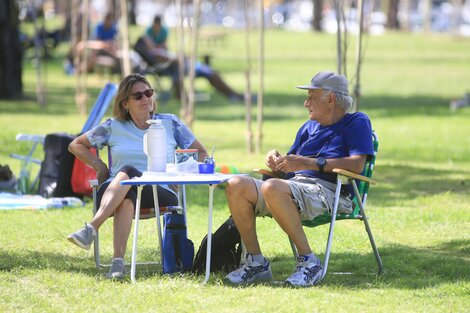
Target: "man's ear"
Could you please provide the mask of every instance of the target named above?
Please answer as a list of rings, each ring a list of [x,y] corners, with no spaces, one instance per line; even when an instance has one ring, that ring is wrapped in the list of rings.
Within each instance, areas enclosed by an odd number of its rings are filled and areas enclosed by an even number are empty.
[[[328,94],[328,101],[329,105],[331,103],[336,103],[336,95],[335,93],[330,91]]]

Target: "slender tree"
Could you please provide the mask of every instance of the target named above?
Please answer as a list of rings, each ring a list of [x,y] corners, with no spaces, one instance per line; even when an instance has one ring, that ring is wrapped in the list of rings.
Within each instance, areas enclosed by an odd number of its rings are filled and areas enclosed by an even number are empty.
[[[0,3],[0,83],[0,98],[7,99],[14,99],[21,98],[23,94],[22,73],[22,47],[19,38],[19,29],[18,8],[16,0],[2,0]]]
[[[136,0],[129,0],[128,3],[129,7],[128,14],[128,18],[129,24],[134,25],[136,25],[136,13],[135,15],[136,7]]]
[[[322,30],[321,24],[322,20],[322,16],[323,6],[324,1],[322,0],[312,0],[313,2],[313,15],[312,26],[314,31],[321,32]]]
[[[190,28],[191,34],[190,39],[191,49],[189,59],[189,73],[188,104],[187,108],[188,108],[186,121],[188,125],[192,128],[195,117],[194,118],[195,96],[195,74],[197,53],[198,49],[199,27],[200,10],[201,0],[193,0],[193,11],[192,24]]]
[[[398,17],[399,6],[400,1],[398,0],[389,0],[389,3],[387,15],[387,25],[386,23],[387,28],[394,29],[400,29],[400,25]]]
[[[259,18],[260,22],[259,31],[259,84],[258,90],[257,109],[257,122],[256,145],[256,151],[258,154],[261,152],[263,135],[262,128],[263,130],[263,104],[264,82],[264,69],[265,47],[264,43],[265,35],[264,10],[264,4],[263,0],[259,0]]]

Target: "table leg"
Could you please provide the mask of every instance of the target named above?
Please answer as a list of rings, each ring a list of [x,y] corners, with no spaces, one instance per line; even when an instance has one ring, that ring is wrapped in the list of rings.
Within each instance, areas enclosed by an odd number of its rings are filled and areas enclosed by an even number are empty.
[[[185,185],[181,185],[181,203],[183,211],[184,217],[185,225],[187,225],[186,204],[186,192]]]
[[[159,245],[160,251],[160,258],[162,266],[162,270],[163,268],[163,253],[162,240],[162,236],[160,220],[160,210],[158,198],[157,185],[152,185],[154,201],[154,204],[156,219],[157,228]]]
[[[135,213],[134,230],[133,247],[132,251],[131,270],[131,280],[134,284],[135,282],[136,260],[137,252],[138,227],[139,223],[140,214],[141,202],[141,195],[143,187],[142,185],[138,185],[137,188],[137,195]]]
[[[215,188],[215,185],[210,184],[209,187],[209,203],[208,224],[208,230],[207,241],[206,262],[206,271],[205,278],[203,282],[204,285],[208,282],[210,274],[211,255],[212,237],[212,222],[213,200],[213,192]]]

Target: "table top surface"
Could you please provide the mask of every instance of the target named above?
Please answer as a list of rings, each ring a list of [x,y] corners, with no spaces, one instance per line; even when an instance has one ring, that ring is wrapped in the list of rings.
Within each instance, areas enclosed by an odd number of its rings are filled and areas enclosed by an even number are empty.
[[[141,177],[137,177],[127,180],[121,181],[121,185],[146,185],[169,184],[219,184],[225,182],[234,176],[239,175],[248,175],[246,174],[224,174],[220,173],[208,174],[184,173],[170,173],[148,172],[144,172]]]

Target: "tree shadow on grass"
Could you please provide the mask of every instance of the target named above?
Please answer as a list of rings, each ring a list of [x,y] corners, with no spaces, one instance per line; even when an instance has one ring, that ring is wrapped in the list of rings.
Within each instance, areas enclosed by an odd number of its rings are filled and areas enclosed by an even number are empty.
[[[367,113],[372,118],[379,118],[384,117],[391,118],[398,117],[429,116],[448,117],[464,113],[470,112],[470,110],[462,109],[458,113],[452,112],[449,108],[450,99],[446,97],[437,97],[433,96],[417,95],[407,97],[397,96],[386,95],[382,96],[365,96],[361,98],[359,110]],[[264,104],[263,121],[277,121],[293,119],[306,120],[308,117],[306,110],[303,106],[306,94],[302,93],[295,95],[267,92],[264,96]],[[215,103],[211,101],[196,104],[197,108],[197,119],[211,121],[222,121],[243,120],[245,113],[245,106],[243,102],[231,103],[224,100],[221,102],[217,102],[217,108],[224,107],[227,109],[213,111]],[[256,107],[256,102],[252,105]]]
[[[368,289],[372,287],[386,289],[390,288],[419,289],[462,281],[466,282],[470,280],[470,240],[460,239],[441,243],[435,246],[423,247],[418,247],[396,244],[391,244],[379,248],[385,270],[384,275],[376,276],[377,265],[372,252],[366,254],[352,253],[336,253],[332,251],[327,275],[319,286],[344,288],[344,287]],[[51,269],[64,272],[73,272],[88,275],[92,277],[103,277],[106,269],[96,270],[92,256],[82,258],[56,253],[26,250],[12,253],[0,249],[0,271],[11,271],[21,269],[42,270]],[[293,256],[287,253],[271,258],[271,264],[276,281],[267,285],[274,287],[283,287],[281,279],[287,278],[291,273],[294,263]],[[142,265],[137,267],[137,275],[138,279],[152,278],[156,275],[162,275],[160,265]],[[155,249],[142,249],[139,253],[139,260],[153,260],[158,253]],[[219,284],[224,275],[224,273],[211,274],[210,284]],[[185,277],[199,279],[202,275],[197,276],[189,273]],[[319,253],[319,258],[323,259],[324,255]]]
[[[467,178],[462,179],[458,177],[465,173],[461,170],[438,169],[432,168],[418,167],[407,165],[377,165],[374,175],[378,182],[377,186],[372,186],[368,194],[374,199],[380,199],[381,205],[390,206],[404,200],[411,200],[417,197],[429,196],[433,196],[449,192],[460,194],[467,194],[470,190],[470,173],[467,173]]]
[[[65,114],[78,114],[78,110],[75,104],[75,89],[73,88],[50,87],[47,92],[46,97],[47,103],[45,107],[41,107],[36,100],[35,95],[30,94],[26,94],[23,99],[12,101],[5,105],[1,105],[0,108],[1,112],[7,114],[17,114],[21,115],[25,113],[41,115],[54,115],[61,116]],[[101,89],[97,88],[90,88],[88,91],[87,108],[88,113],[94,104]]]
[[[367,113],[372,117],[397,117],[404,116],[408,117],[419,116],[439,116],[446,117],[470,111],[466,109],[460,110],[457,114],[449,109],[450,98],[444,97],[417,95],[407,97],[387,95],[381,96],[374,95],[370,96],[365,95],[360,100],[359,110]],[[44,108],[37,105],[33,94],[28,94],[26,99],[13,101],[1,106],[0,110],[5,113],[12,114],[34,113],[40,115],[57,115],[78,113],[74,100],[75,94],[75,88],[68,88],[49,86],[47,96],[48,105]],[[301,91],[297,94],[291,94],[271,92],[266,92],[263,97],[265,109],[263,115],[263,121],[277,121],[293,119],[306,120],[308,116],[303,104],[307,94]],[[196,120],[217,121],[223,121],[244,120],[245,106],[243,102],[231,102],[222,97],[217,95],[211,101],[196,103]],[[173,101],[169,103],[161,104],[160,111],[178,114],[179,108],[179,101]],[[88,88],[88,101],[89,107],[93,104],[101,88]],[[252,106],[256,107],[257,103],[255,101]]]
[[[60,254],[61,253],[44,252],[29,250],[8,251],[0,250],[0,258],[2,261],[0,264],[0,271],[11,271],[15,269],[31,269],[35,270],[46,269],[53,269],[59,271],[83,273],[93,276],[96,275],[96,269],[91,258],[83,258]]]
[[[49,252],[42,252],[30,250],[23,250],[11,252],[0,250],[0,271],[9,271],[25,269],[36,270],[53,270],[61,272],[65,272],[85,274],[94,277],[103,277],[109,268],[105,267],[97,269],[94,262],[94,258],[92,254],[88,254],[83,257],[77,257]],[[137,274],[140,276],[153,276],[157,273],[161,272],[161,265],[159,264],[145,264],[137,266]],[[139,249],[139,256],[138,261],[150,262],[159,259],[159,252],[155,249]],[[111,260],[111,255],[106,255],[101,260],[103,265],[108,265]],[[129,265],[127,267],[129,274],[130,272]]]
[[[318,286],[341,288],[368,289],[372,288],[389,289],[419,289],[457,282],[470,282],[470,260],[469,256],[470,246],[470,240],[453,240],[436,246],[426,247],[417,247],[395,244],[379,247],[379,251],[384,265],[384,275],[377,276],[378,267],[372,251],[368,254],[348,253],[339,253],[331,252],[327,275]],[[275,281],[267,285],[275,287],[284,287],[280,279],[286,279],[292,272],[294,261],[292,255],[287,254],[270,259]],[[324,255],[319,253],[319,257],[323,260]]]

